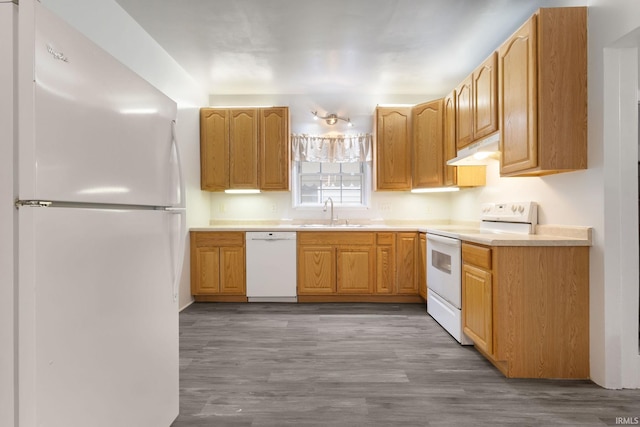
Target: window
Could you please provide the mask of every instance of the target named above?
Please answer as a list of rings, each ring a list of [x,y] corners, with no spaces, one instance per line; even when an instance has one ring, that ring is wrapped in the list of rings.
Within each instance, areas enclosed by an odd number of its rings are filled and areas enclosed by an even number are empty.
[[[310,206],[318,206],[324,203],[327,198],[331,197],[336,206],[363,207],[368,205],[371,185],[371,162],[328,163],[320,162],[294,161],[294,205],[299,207]]]

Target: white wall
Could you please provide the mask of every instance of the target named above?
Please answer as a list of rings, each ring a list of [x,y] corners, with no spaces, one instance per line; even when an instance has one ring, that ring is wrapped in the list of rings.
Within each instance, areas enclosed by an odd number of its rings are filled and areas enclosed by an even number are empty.
[[[17,7],[12,2],[0,2],[0,58],[4,58],[0,66],[0,134],[0,237],[0,297],[0,426],[14,426],[14,383],[16,378],[14,372],[15,348],[14,273],[14,236],[15,210],[12,205],[16,195],[14,184],[14,142],[16,126],[14,112],[14,56],[13,43],[15,39],[14,24],[17,20]]]
[[[336,206],[335,213],[339,219],[359,219],[373,221],[431,221],[448,220],[450,213],[450,193],[428,194],[412,194],[408,192],[373,192],[370,208],[343,208]],[[211,197],[212,221],[246,220],[265,220],[269,221],[292,220],[324,220],[329,219],[329,214],[324,212],[319,208],[292,208],[291,192],[267,192],[259,194],[245,195],[229,195],[222,193],[214,193]]]
[[[469,219],[471,210],[481,202],[521,199],[537,201],[540,205],[539,223],[548,224],[586,225],[594,227],[594,244],[591,250],[590,287],[591,304],[590,308],[591,376],[595,382],[609,388],[640,387],[638,348],[638,254],[637,177],[637,51],[626,54],[611,49],[615,44],[636,47],[640,44],[636,28],[640,28],[640,2],[633,0],[590,0],[589,5],[589,133],[588,170],[537,178],[500,178],[497,162],[489,168],[487,187],[453,196],[451,209],[454,219]],[[629,95],[620,97],[620,88]],[[619,38],[636,31],[620,42]]]
[[[74,0],[41,0],[44,4],[119,60],[177,102],[178,110],[176,131],[181,154],[186,187],[187,219],[187,227],[207,224],[210,216],[209,207],[209,194],[200,190],[199,153],[199,108],[208,104],[208,96],[182,68],[113,0],[85,0],[81,2]],[[183,272],[180,289],[180,308],[190,304],[192,299],[190,294],[188,236],[185,234],[185,248]]]

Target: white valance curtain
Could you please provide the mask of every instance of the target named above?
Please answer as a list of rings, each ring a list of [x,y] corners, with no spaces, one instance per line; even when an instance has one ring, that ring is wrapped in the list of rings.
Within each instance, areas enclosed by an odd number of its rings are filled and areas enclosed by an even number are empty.
[[[291,134],[292,144],[293,160],[298,161],[332,163],[346,163],[372,161],[372,138],[371,134],[346,135],[328,136],[318,136],[303,134]]]

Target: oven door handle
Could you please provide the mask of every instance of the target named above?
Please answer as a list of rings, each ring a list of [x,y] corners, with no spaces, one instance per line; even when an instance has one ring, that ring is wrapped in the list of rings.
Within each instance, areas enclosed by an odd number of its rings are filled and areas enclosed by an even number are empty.
[[[427,234],[427,240],[429,240],[451,246],[456,247],[460,247],[461,245],[461,241],[457,239],[449,238],[431,234]]]

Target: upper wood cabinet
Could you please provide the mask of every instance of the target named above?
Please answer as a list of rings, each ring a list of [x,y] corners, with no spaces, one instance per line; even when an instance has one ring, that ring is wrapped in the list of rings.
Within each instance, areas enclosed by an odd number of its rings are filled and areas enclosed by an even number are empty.
[[[412,177],[411,166],[411,157],[412,153],[411,144],[411,107],[376,107],[375,126],[376,135],[375,150],[375,181],[377,190],[410,190]]]
[[[534,15],[511,37],[499,49],[499,107],[501,166],[501,176],[536,176],[587,168],[587,7],[541,9]]]
[[[229,187],[236,189],[254,189],[258,188],[258,109],[231,109],[229,117]]]
[[[223,109],[204,108],[200,110],[201,160],[201,189],[211,191],[222,191],[229,188],[229,118],[230,114],[229,110]]]
[[[456,146],[457,124],[456,105],[456,91],[454,90],[444,98],[443,103],[443,173],[441,186],[448,186],[469,187],[484,186],[486,183],[486,166],[483,165],[458,167],[454,166],[448,166],[446,162],[456,157],[457,153]]]
[[[289,189],[289,116],[287,107],[274,107],[272,108],[234,108],[228,109],[202,108],[200,112],[201,146],[201,189],[209,191],[222,191],[228,189],[253,189],[285,191]]]
[[[446,165],[446,162],[456,157],[457,153],[456,146],[456,93],[454,89],[451,93],[444,98],[443,111],[443,159],[444,165],[443,186],[449,186],[456,185],[456,167]]]
[[[442,186],[444,182],[444,171],[443,118],[444,100],[440,99],[412,107],[413,138],[413,149],[412,188],[425,188]]]
[[[495,52],[486,59],[476,70],[461,83],[456,90],[456,148],[460,150],[473,142],[486,136],[498,130],[498,103],[497,56]]]
[[[457,150],[463,148],[473,142],[473,107],[472,103],[473,95],[472,84],[474,76],[470,75],[456,88],[456,97],[455,101],[456,105],[456,146]]]
[[[477,140],[498,131],[498,78],[497,53],[493,52],[473,73],[473,99],[472,103],[473,111],[473,139]]]
[[[266,191],[287,191],[290,187],[290,166],[289,111],[288,107],[260,108],[260,130],[259,134],[260,142],[259,162],[260,180],[260,189]]]

